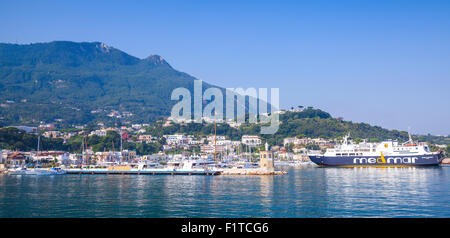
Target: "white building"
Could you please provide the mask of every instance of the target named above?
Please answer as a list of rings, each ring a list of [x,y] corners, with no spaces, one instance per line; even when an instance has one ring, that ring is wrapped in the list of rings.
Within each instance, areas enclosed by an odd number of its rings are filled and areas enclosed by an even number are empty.
[[[149,143],[153,142],[157,140],[157,137],[153,137],[152,135],[139,135],[138,137],[138,141],[142,142]]]
[[[242,144],[244,144],[250,146],[259,146],[261,143],[261,138],[260,140],[258,136],[247,135],[243,135],[245,136],[242,136]]]
[[[141,134],[146,132],[146,130],[144,129],[140,129],[136,132],[138,133],[142,133]]]
[[[202,145],[201,148],[201,152],[204,153],[212,154],[215,153],[221,153],[225,151],[225,147],[223,146],[216,145],[218,146],[210,145]]]
[[[90,136],[96,135],[102,137],[107,135],[107,131],[104,129],[100,129],[102,130],[96,130],[91,132],[89,135]]]
[[[299,145],[303,145],[312,144],[313,142],[314,141],[310,138],[301,138],[291,137],[289,138],[285,138],[283,141],[284,146],[289,145],[287,144]]]
[[[47,131],[43,133],[43,136],[47,138],[57,138],[62,134],[58,131]]]
[[[166,138],[166,143],[169,145],[181,145],[188,144],[188,138],[184,135],[179,135],[175,134],[177,135],[165,135],[162,137]]]
[[[34,154],[33,156],[33,160],[37,161],[48,160],[46,161],[51,161],[56,159],[58,163],[63,164],[69,164],[70,155],[68,152],[62,151],[41,151],[43,152],[39,152],[39,154]]]
[[[142,128],[142,125],[140,124],[132,124],[132,126],[131,127],[136,130],[138,130]]]
[[[207,139],[210,143],[212,141],[213,143],[215,139],[217,141],[221,141],[226,140],[226,137],[225,136],[208,136]]]
[[[2,150],[0,154],[0,164],[6,164],[8,155],[11,151],[7,150]]]

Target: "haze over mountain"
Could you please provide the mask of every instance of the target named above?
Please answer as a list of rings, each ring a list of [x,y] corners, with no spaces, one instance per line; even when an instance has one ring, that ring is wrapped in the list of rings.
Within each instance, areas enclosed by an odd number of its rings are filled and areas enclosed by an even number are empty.
[[[176,101],[170,100],[172,90],[179,87],[188,88],[192,93],[195,78],[185,73],[175,70],[160,56],[154,55],[141,59],[99,42],[79,43],[64,41],[24,45],[12,44],[0,44],[0,125],[34,125],[56,122],[62,127],[99,122],[109,123],[124,122],[149,123],[162,116],[168,116]],[[406,132],[392,131],[362,123],[354,123],[332,118],[330,114],[316,109],[308,108],[299,119],[295,116],[282,116],[279,132],[271,137],[272,143],[279,143],[286,136],[304,135],[309,136],[333,137],[351,132],[356,136],[364,138],[406,138]],[[259,125],[244,125],[237,131],[233,132],[235,136],[241,133],[259,133]],[[203,83],[203,89],[213,86],[209,84]],[[196,130],[207,127],[200,125],[195,125]],[[196,132],[191,128],[191,132]]]
[[[142,122],[149,122],[162,115],[168,116],[175,101],[170,100],[171,93],[174,88],[181,87],[192,89],[195,78],[185,73],[175,70],[161,57],[157,55],[152,55],[144,59],[137,58],[100,42],[84,43],[79,43],[64,41],[24,45],[12,44],[0,44],[0,122],[5,125],[18,124],[26,124],[35,125],[40,122],[62,121],[65,125],[78,124],[99,121],[118,120],[116,116],[121,116],[121,121]],[[204,88],[212,86],[204,83]]]

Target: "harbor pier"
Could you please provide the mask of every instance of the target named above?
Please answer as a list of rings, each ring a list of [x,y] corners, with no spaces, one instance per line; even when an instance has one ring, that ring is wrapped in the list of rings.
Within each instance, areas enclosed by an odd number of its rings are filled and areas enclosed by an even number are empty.
[[[109,170],[73,170],[69,169],[68,171],[67,169],[67,174],[82,174],[86,175],[95,174],[116,175],[218,175],[222,172],[218,171],[173,171],[156,170],[154,171],[144,170],[138,171],[140,170],[117,171]]]

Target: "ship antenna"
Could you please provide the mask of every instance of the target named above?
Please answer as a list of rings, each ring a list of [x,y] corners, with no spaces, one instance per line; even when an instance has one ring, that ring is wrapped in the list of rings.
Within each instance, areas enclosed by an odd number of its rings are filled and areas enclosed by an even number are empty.
[[[408,130],[409,141],[412,145],[413,143],[413,142],[410,131],[411,127],[409,125]]]
[[[350,133],[349,133],[343,137],[343,144],[348,144],[348,138],[350,137]]]

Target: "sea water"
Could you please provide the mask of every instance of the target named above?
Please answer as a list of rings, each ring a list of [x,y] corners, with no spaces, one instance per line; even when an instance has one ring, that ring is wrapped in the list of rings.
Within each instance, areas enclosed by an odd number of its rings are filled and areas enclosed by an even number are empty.
[[[450,217],[450,167],[368,168],[320,168],[313,166],[304,167],[281,167],[289,174],[273,176],[237,176],[221,175],[217,176],[147,175],[71,175],[37,176],[0,175],[0,217],[191,217],[379,217]]]

